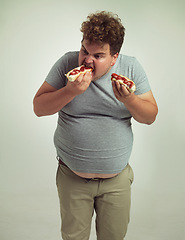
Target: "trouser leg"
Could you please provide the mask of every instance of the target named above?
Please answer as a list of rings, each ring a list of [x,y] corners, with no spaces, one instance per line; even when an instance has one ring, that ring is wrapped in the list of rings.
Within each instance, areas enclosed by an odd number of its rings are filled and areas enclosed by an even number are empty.
[[[126,234],[129,221],[130,217],[130,213],[131,191],[131,184],[133,180],[133,172],[129,164],[118,176],[117,176],[109,180],[103,180],[100,186],[99,193],[97,197],[96,195],[95,202],[96,218],[97,240],[123,240]]]
[[[61,215],[62,221],[62,226],[61,228],[63,240],[88,240],[90,233],[92,216],[95,207],[96,213],[96,218],[97,240],[123,240],[126,233],[130,214],[130,190],[133,179],[133,171],[129,165],[117,176],[113,178],[104,180],[94,181],[93,180],[88,182],[84,179],[79,177],[66,167],[61,165],[59,165],[57,173],[57,185],[60,202]]]
[[[56,177],[57,183],[58,193],[60,201],[60,207],[62,223],[61,229],[63,240],[88,240],[89,238],[91,226],[91,222],[94,210],[93,186],[89,188],[89,184],[85,179],[81,178],[75,174],[69,169],[65,166],[59,165],[57,173],[57,179]]]

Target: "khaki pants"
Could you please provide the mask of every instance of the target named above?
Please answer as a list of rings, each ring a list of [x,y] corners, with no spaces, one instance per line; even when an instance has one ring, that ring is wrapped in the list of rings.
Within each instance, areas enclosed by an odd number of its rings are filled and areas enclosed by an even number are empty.
[[[96,213],[96,231],[98,240],[123,240],[126,233],[129,221],[130,211],[131,184],[133,180],[133,172],[129,164],[125,168],[120,174],[113,178],[102,180],[91,180],[89,181],[76,175],[67,167],[59,164],[56,180],[60,202],[60,207],[62,223],[61,229],[63,240],[88,240],[89,238],[91,226],[91,222],[94,210]]]

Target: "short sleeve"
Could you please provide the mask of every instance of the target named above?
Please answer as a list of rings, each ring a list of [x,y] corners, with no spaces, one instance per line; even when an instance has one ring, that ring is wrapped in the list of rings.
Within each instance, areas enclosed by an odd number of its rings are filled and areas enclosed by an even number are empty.
[[[69,52],[64,55],[53,65],[46,78],[45,81],[55,88],[58,89],[62,88],[63,87],[67,84],[67,79],[65,75],[68,71],[78,66],[78,52]]]
[[[136,58],[134,58],[132,72],[132,79],[136,85],[136,89],[135,94],[138,95],[143,94],[151,90],[149,82],[146,74],[143,68],[139,62]]]

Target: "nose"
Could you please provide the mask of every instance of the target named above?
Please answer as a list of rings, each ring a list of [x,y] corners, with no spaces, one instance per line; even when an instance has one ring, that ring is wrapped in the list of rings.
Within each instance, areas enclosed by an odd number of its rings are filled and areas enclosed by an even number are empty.
[[[92,63],[93,63],[93,57],[89,55],[90,56],[86,56],[85,61],[85,62],[89,64]]]

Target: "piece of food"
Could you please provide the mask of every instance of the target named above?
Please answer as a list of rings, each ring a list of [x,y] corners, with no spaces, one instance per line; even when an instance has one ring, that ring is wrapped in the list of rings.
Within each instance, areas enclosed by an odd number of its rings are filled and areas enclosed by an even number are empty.
[[[90,67],[87,67],[83,65],[81,66],[80,66],[76,68],[73,69],[66,74],[65,74],[69,81],[74,82],[79,75],[81,74],[85,74],[87,72],[91,72],[94,70]]]
[[[128,78],[124,76],[116,74],[117,73],[113,73],[111,76],[111,81],[117,81],[121,84],[123,85],[132,93],[136,90],[136,86],[134,82]]]

